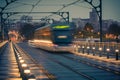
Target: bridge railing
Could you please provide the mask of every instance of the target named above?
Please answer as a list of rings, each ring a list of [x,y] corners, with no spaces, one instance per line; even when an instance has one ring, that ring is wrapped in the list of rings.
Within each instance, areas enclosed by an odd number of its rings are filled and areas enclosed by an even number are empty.
[[[86,54],[96,56],[102,57],[106,57],[107,59],[112,58],[116,59],[114,60],[119,60],[120,58],[120,43],[112,42],[86,42],[74,41],[73,43],[73,47],[74,47],[72,52],[74,53],[81,54]]]

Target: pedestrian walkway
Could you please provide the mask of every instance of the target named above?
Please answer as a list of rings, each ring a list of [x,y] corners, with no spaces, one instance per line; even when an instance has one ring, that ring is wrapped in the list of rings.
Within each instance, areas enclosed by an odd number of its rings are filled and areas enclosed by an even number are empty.
[[[9,43],[5,44],[7,45],[6,50],[5,48],[4,53],[3,51],[0,55],[0,80],[22,80],[22,77],[21,79],[19,71],[15,56],[10,44]]]
[[[97,60],[106,62],[111,63],[116,65],[120,65],[120,60],[115,60],[115,58],[110,58],[108,59],[105,57],[104,56],[100,57],[97,55],[93,56],[93,54],[89,54],[89,56],[87,53],[81,54],[83,53],[76,53],[74,54],[78,55],[89,58]]]

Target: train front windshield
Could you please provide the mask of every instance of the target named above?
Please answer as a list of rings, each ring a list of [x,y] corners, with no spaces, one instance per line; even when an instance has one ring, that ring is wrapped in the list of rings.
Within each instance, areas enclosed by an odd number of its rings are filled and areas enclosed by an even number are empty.
[[[72,31],[70,27],[71,26],[66,25],[63,25],[59,26],[54,26],[52,32],[54,36],[52,36],[53,38],[53,42],[56,44],[63,45],[66,44],[64,45],[69,44],[71,43],[73,38],[72,37]]]

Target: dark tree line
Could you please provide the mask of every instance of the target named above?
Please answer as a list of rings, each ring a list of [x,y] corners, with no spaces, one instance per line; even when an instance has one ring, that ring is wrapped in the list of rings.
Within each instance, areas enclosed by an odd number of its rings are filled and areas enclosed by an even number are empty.
[[[29,23],[24,23],[22,27],[21,25],[21,28],[19,32],[20,32],[20,36],[21,35],[27,40],[35,38],[34,37],[34,33],[35,29],[39,28],[40,27],[45,25],[45,23],[40,24],[36,25],[33,25]]]
[[[114,23],[110,25],[108,29],[108,33],[111,34],[113,34],[117,36],[120,35],[120,25],[119,25],[115,23]]]
[[[41,24],[41,25],[32,25],[33,24],[25,23],[21,28],[20,31],[19,31],[21,35],[24,36],[26,39],[32,39],[33,38],[34,31],[37,28],[41,27],[41,26],[44,26],[45,24]],[[90,23],[87,23],[79,35],[79,32],[80,30],[77,31],[78,33],[75,33],[80,36],[82,33],[84,36],[88,37],[88,36],[93,36],[96,37],[97,33],[93,33],[92,30],[94,30],[93,26]],[[120,25],[117,24],[117,23],[114,23],[109,26],[108,31],[109,34],[113,34],[117,36],[120,35]],[[76,30],[75,31],[76,31]]]
[[[25,23],[21,28],[20,31],[19,31],[22,36],[26,39],[32,38],[33,36],[34,28],[32,24]]]
[[[83,30],[90,32],[92,32],[90,31],[94,29],[92,25],[93,24],[87,23],[86,23]]]

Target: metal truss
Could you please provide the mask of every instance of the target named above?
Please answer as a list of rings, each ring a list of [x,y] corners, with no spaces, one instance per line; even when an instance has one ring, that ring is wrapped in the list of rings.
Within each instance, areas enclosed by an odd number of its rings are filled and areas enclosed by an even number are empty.
[[[5,4],[2,8],[0,5],[0,13],[2,13],[7,6],[12,3],[18,0],[5,0]]]
[[[1,21],[0,33],[2,30],[2,37],[4,41],[4,26],[3,28],[4,24],[3,13],[3,12],[7,6],[16,1],[18,0],[5,0],[5,5],[1,7],[0,5],[0,16],[1,20],[0,23]]]
[[[69,22],[69,12],[31,12],[31,14],[35,14],[46,13],[50,13],[58,15],[62,17],[62,20],[63,18],[65,22]],[[16,14],[28,14],[30,12],[3,12],[2,17],[5,22],[8,18],[9,17]],[[48,18],[44,18],[46,19],[40,19],[42,20],[46,20],[47,21],[52,20]]]
[[[99,18],[100,30],[100,42],[102,42],[103,33],[102,32],[102,0],[83,0],[86,2],[90,4],[95,10]],[[97,5],[95,2],[94,4],[94,1],[98,1]]]
[[[100,40],[102,43],[102,0],[82,0],[84,1],[91,5],[96,11],[98,15],[99,19],[100,27]],[[6,19],[12,15],[20,13],[24,13],[22,12],[11,12],[5,13],[3,12],[6,7],[10,4],[18,0],[5,0],[6,5],[5,3],[4,7],[0,7],[0,13],[1,23],[1,27],[3,27],[3,24],[5,20]],[[60,16],[67,22],[69,22],[69,12],[47,12],[50,13],[56,14]],[[96,5],[95,1],[99,1],[98,2]],[[43,13],[45,12],[41,12],[39,13]],[[3,16],[6,15],[6,17]],[[33,13],[35,12],[30,12]],[[79,0],[79,1],[80,1],[81,0]],[[28,13],[28,12],[27,11],[27,13]]]

